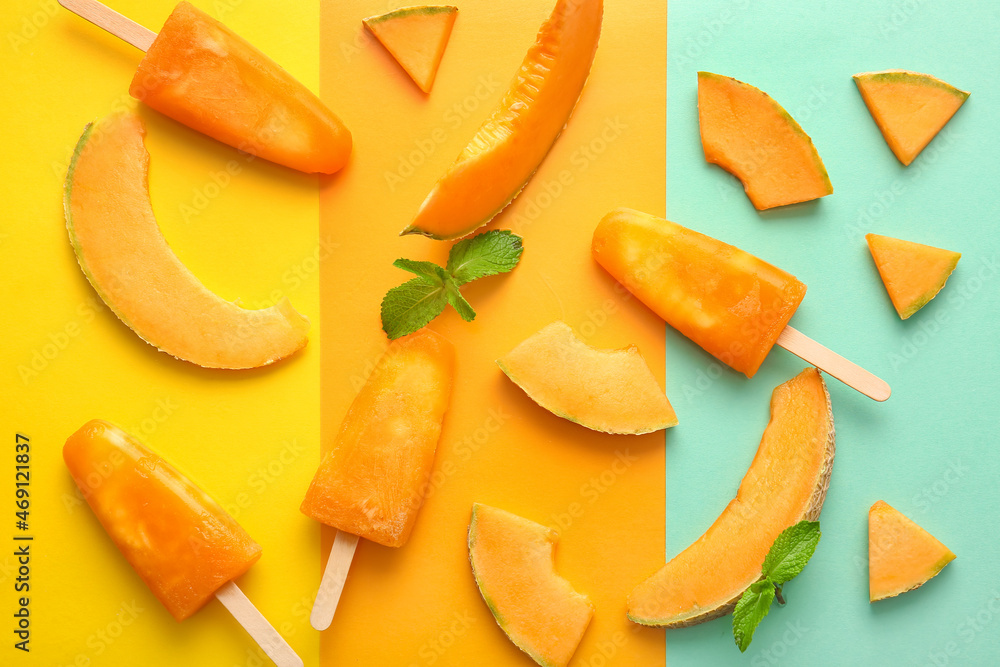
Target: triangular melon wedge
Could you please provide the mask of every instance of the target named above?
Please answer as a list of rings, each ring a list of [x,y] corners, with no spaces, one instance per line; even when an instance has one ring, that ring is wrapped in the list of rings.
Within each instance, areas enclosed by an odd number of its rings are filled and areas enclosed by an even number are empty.
[[[781,105],[757,88],[733,78],[708,72],[698,72],[698,108],[700,131],[706,161],[718,165],[741,180],[748,196],[757,210],[813,200],[834,193],[825,167],[811,139]]]
[[[453,6],[418,6],[394,10],[385,14],[364,19],[363,23],[368,29],[385,47],[423,92],[430,93],[459,9]]]
[[[892,151],[904,165],[909,165],[963,104],[970,94],[932,76],[904,70],[889,70],[856,74],[853,78],[870,112]]]
[[[554,546],[558,536],[553,530],[506,511],[478,503],[473,506],[468,538],[471,565],[479,590],[498,623],[514,644],[539,664],[548,667],[562,667],[568,664],[593,616],[594,608],[587,597],[575,591],[569,583],[554,571]]]
[[[866,235],[869,248],[886,289],[897,312],[902,319],[907,319],[934,298],[943,287],[961,257],[960,253],[890,237],[870,233]]]
[[[880,499],[869,510],[869,568],[870,602],[896,596],[919,587],[935,576],[956,557],[947,547],[914,522]]]
[[[566,323],[556,321],[529,337],[497,362],[504,373],[542,407],[557,415],[591,429],[611,433],[634,434],[647,433],[676,425],[678,421],[672,406],[637,348],[633,346],[615,350],[603,350],[592,348],[579,339]]]

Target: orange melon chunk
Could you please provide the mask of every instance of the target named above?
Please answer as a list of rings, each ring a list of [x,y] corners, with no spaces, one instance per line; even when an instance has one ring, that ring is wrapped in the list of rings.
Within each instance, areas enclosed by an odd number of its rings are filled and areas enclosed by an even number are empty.
[[[904,165],[909,165],[944,126],[964,103],[970,94],[932,76],[904,70],[888,70],[854,75],[854,80],[866,105],[892,151]]]
[[[473,508],[468,539],[470,559],[477,586],[498,623],[514,644],[542,666],[563,667],[569,663],[592,617],[594,608],[587,597],[575,591],[567,581],[555,573],[553,558],[557,533],[546,527],[500,509],[477,503]]]
[[[64,205],[70,239],[80,265],[93,287],[116,315],[146,342],[173,356],[205,367],[239,369],[267,365],[290,355],[306,344],[309,322],[284,299],[270,309],[248,310],[226,301],[205,288],[177,258],[162,235],[150,204],[147,180],[149,156],[143,144],[145,129],[139,117],[133,113],[124,113],[105,119],[97,133],[89,124],[80,139],[73,156],[65,184]]]
[[[812,200],[834,193],[825,167],[810,138],[793,118],[772,98],[755,87],[732,78],[707,72],[698,72],[698,106],[700,130],[706,161],[716,164],[740,179],[753,205],[759,210]]]
[[[489,222],[520,193],[567,123],[587,79],[597,46],[601,28],[603,9],[603,0],[558,0],[549,19],[544,23],[502,100],[446,173],[434,186],[411,223],[401,234],[421,234],[437,239],[450,239],[463,236]]]
[[[891,597],[918,588],[936,575],[956,557],[946,546],[904,515],[880,499],[869,510],[869,577],[871,602]]]
[[[362,20],[364,25],[383,45],[423,92],[430,93],[459,9],[453,6],[420,6],[400,9]]]
[[[599,350],[586,345],[565,322],[557,321],[547,326],[521,343],[497,362],[504,373],[542,407],[557,415],[591,429],[611,433],[641,434],[673,426],[678,423],[674,410],[637,348],[632,346],[616,350]]]
[[[865,236],[872,255],[886,289],[897,312],[902,319],[907,319],[934,298],[943,287],[961,257],[960,253],[899,239],[869,233]]]
[[[741,483],[736,497],[702,536],[648,579],[637,586],[628,597],[628,617],[635,622],[649,626],[682,627],[713,619],[731,612],[742,593],[761,576],[761,565],[775,538],[786,528],[802,520],[817,520],[829,482],[835,450],[835,437],[830,400],[823,380],[817,368],[807,368],[794,378],[777,387],[771,397],[771,417],[752,463]]]

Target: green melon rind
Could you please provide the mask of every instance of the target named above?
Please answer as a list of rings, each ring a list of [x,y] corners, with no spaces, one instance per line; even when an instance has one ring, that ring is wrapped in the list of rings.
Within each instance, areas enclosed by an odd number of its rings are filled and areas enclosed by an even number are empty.
[[[418,15],[434,15],[444,13],[454,13],[458,11],[458,7],[447,5],[428,5],[424,6],[417,6],[397,9],[384,14],[363,19],[363,23],[369,26],[373,26],[388,21]]]
[[[886,71],[860,73],[852,76],[857,85],[864,81],[882,83],[897,83],[917,86],[937,88],[943,90],[964,101],[970,96],[969,92],[961,90],[934,76],[905,70],[884,70]]]

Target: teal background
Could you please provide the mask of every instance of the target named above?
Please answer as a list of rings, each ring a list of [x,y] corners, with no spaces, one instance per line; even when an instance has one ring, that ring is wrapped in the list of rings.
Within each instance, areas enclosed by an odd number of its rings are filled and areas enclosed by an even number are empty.
[[[667,214],[670,219],[734,244],[794,273],[810,287],[791,325],[888,380],[894,391],[888,402],[879,404],[830,379],[838,447],[831,485],[821,519],[823,538],[806,572],[785,587],[787,607],[774,606],[745,654],[740,654],[731,636],[731,617],[667,633],[667,665],[998,665],[1000,661],[1000,447],[996,433],[1000,316],[1000,209],[996,194],[1000,180],[999,7],[986,1],[830,2],[688,0],[669,3],[668,16]],[[777,347],[751,381],[723,366],[673,330],[667,330],[667,390],[681,421],[667,436],[666,554],[671,558],[703,533],[734,495],[767,423],[770,390],[802,369],[801,360]],[[695,73],[701,69],[733,76],[768,92],[794,116],[813,139],[828,169],[836,193],[817,202],[757,213],[734,177],[704,161],[698,132]],[[893,68],[929,73],[972,93],[966,104],[910,167],[903,167],[889,150],[850,78],[854,73]],[[870,605],[867,586],[867,511],[882,498],[947,544],[959,557],[920,590]],[[958,268],[937,298],[906,322],[897,318],[863,240],[869,231],[963,252]]]

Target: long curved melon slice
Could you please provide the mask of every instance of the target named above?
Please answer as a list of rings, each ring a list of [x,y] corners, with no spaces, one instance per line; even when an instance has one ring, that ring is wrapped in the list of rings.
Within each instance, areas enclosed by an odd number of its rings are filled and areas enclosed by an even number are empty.
[[[904,70],[888,70],[856,74],[853,78],[865,103],[893,153],[905,165],[909,165],[944,126],[964,103],[970,94],[932,76]]]
[[[674,410],[639,351],[634,345],[615,350],[603,350],[592,348],[579,339],[567,324],[557,320],[525,340],[497,362],[504,373],[542,407],[557,415],[591,429],[611,433],[640,434],[671,427],[678,423]]]
[[[423,92],[429,93],[432,87],[458,12],[455,6],[419,6],[399,9],[363,20],[364,25],[383,45]]]
[[[934,298],[944,286],[947,280],[956,267],[961,255],[960,253],[899,239],[869,233],[865,235],[869,248],[886,289],[897,312],[902,319],[907,319]]]
[[[491,220],[519,194],[566,125],[587,79],[597,46],[602,22],[603,0],[558,0],[549,19],[544,23],[501,102],[424,201],[412,222],[401,234],[421,234],[438,239],[450,239],[464,236]]]
[[[95,290],[120,319],[148,343],[176,357],[205,367],[239,369],[266,365],[292,354],[306,344],[309,322],[284,299],[271,308],[247,311],[207,290],[177,258],[162,235],[151,208],[147,182],[149,156],[143,144],[145,129],[139,117],[133,113],[122,113],[104,120],[97,131],[88,124],[76,147],[65,183],[64,204],[69,236],[80,265]]]
[[[829,482],[835,450],[835,437],[830,399],[818,369],[808,368],[775,389],[771,399],[771,416],[754,459],[740,485],[736,497],[702,536],[648,579],[637,586],[628,597],[628,617],[635,622],[649,626],[682,627],[707,621],[729,613],[745,590],[760,578],[762,563],[776,537],[786,528],[802,520],[818,519]]]
[[[811,139],[781,105],[757,88],[733,78],[707,72],[698,72],[698,108],[701,137],[706,160],[718,165],[741,180],[752,203],[759,210],[812,200],[834,193],[825,167]]]
[[[869,577],[871,602],[891,597],[918,588],[935,576],[956,557],[947,547],[918,525],[880,499],[869,510]]]
[[[575,591],[569,583],[554,572],[553,555],[557,534],[551,529],[500,509],[477,503],[473,507],[468,539],[470,559],[477,586],[499,625],[513,642],[539,664],[548,667],[562,667],[568,664],[592,618],[594,608],[587,597]]]

